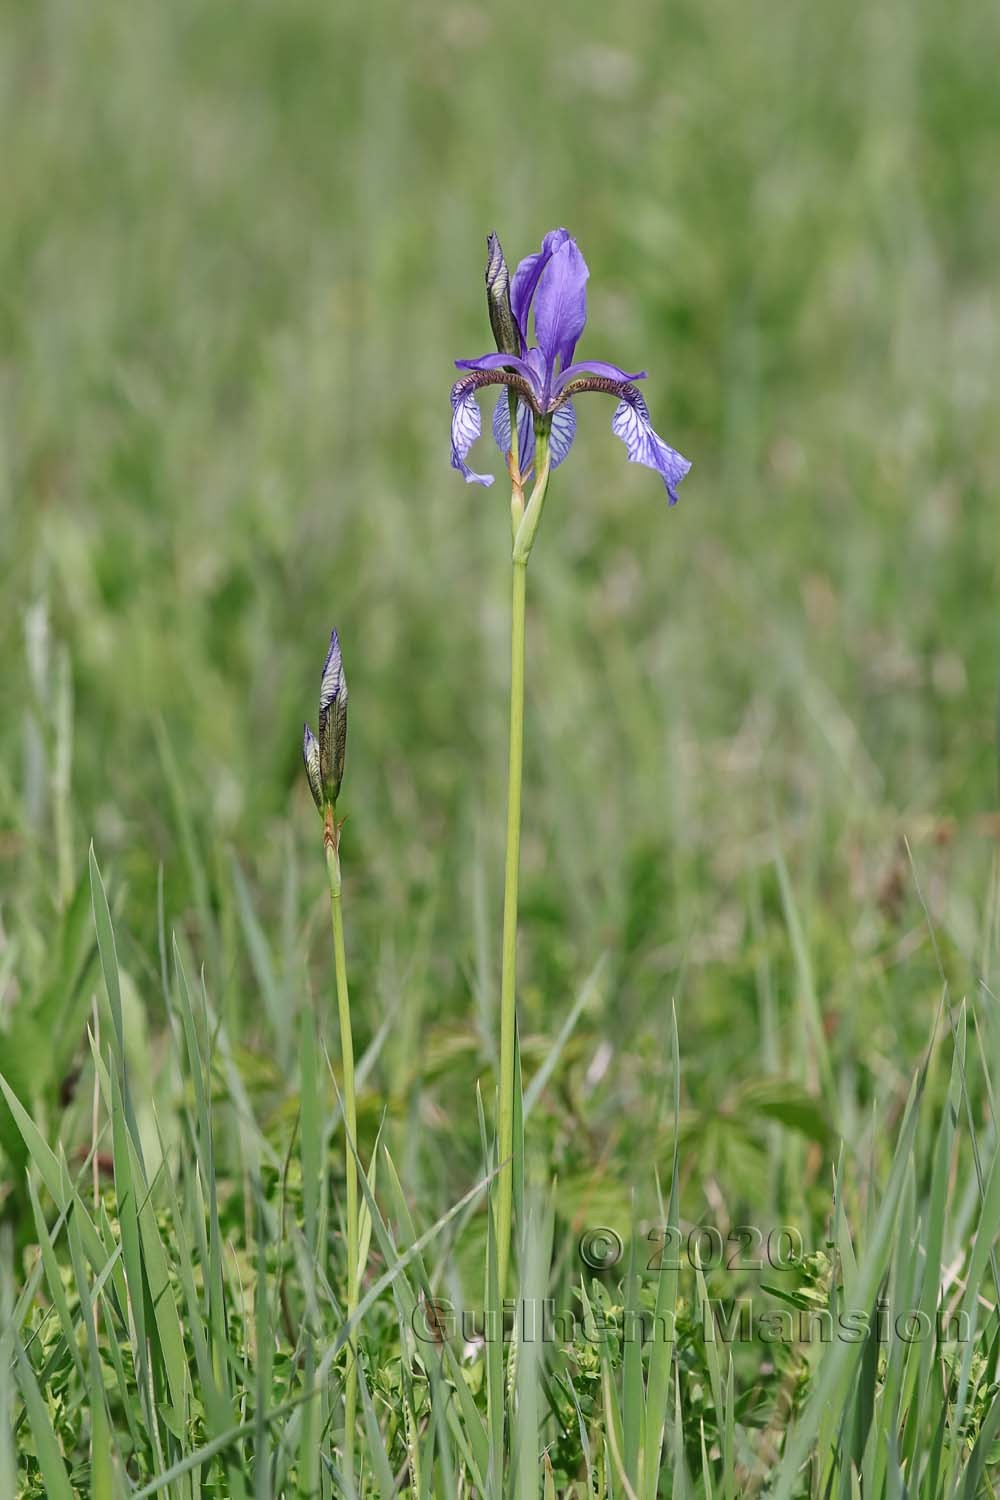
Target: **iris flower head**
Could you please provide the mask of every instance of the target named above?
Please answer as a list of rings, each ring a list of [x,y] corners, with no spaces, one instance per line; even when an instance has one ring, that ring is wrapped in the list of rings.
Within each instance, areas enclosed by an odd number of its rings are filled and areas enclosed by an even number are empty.
[[[560,465],[571,449],[576,429],[575,396],[590,391],[617,397],[611,430],[625,443],[628,459],[654,469],[662,477],[671,505],[677,501],[677,486],[691,467],[689,462],[654,432],[644,397],[634,382],[645,378],[646,371],[631,374],[610,363],[598,360],[575,360],[575,351],[586,322],[586,284],[590,271],[573,237],[563,227],[547,233],[538,252],[522,260],[511,278],[496,234],[489,235],[486,277],[488,308],[498,352],[454,362],[464,373],[452,388],[452,465],[470,483],[491,486],[494,476],[475,473],[465,461],[472,445],[481,434],[482,418],[475,393],[487,385],[502,385],[491,422],[498,450],[505,456],[512,450],[509,391],[517,397],[518,465],[522,476],[529,474],[534,456],[536,432],[547,432],[551,467]]]

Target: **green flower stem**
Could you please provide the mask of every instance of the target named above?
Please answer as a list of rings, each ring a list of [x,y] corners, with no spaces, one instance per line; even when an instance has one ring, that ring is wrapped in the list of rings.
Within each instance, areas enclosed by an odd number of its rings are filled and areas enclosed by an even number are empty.
[[[341,1042],[345,1136],[345,1159],[347,1238],[347,1317],[351,1317],[358,1305],[359,1257],[359,1216],[357,1166],[355,1155],[357,1147],[357,1124],[353,1045],[347,975],[342,906],[342,893],[338,830],[333,807],[328,804],[324,824],[324,842],[329,880],[339,1025]],[[344,1465],[353,1482],[354,1433],[357,1397],[357,1374],[352,1343],[345,1383],[345,1414]]]
[[[507,823],[502,946],[498,1160],[502,1165],[497,1178],[497,1259],[499,1296],[503,1300],[510,1252],[513,1188],[513,1138],[515,1107],[516,967],[524,708],[526,574],[528,559],[539,521],[549,478],[548,431],[536,429],[536,480],[523,515],[515,517],[512,578],[511,660]]]
[[[504,1297],[511,1231],[513,1179],[511,1157],[513,1145],[515,1065],[515,1002],[517,923],[523,740],[526,559],[513,564],[511,643],[511,668],[507,822],[501,980],[499,1131],[498,1160],[504,1163],[497,1180],[498,1283],[500,1298]]]

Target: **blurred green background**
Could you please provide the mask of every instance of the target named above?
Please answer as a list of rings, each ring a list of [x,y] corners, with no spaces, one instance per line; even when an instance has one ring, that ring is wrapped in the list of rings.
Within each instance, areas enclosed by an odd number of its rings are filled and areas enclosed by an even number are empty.
[[[592,269],[584,354],[646,369],[655,426],[694,462],[676,510],[610,434],[611,403],[581,400],[577,446],[553,486],[531,568],[521,1001],[527,1070],[548,1043],[601,952],[609,955],[601,1001],[585,1013],[538,1128],[571,1188],[601,1172],[616,1195],[655,1154],[671,997],[678,1002],[687,1105],[723,1198],[762,1200],[768,1161],[747,1096],[770,1074],[820,1097],[819,1054],[803,998],[815,989],[839,1094],[805,1133],[857,1132],[873,1095],[903,1088],[938,1001],[938,975],[901,839],[909,836],[952,983],[973,986],[987,945],[996,837],[997,541],[997,55],[1000,15],[969,0],[800,5],[781,0],[482,5],[302,0],[225,4],[45,0],[3,6],[3,222],[0,231],[1,871],[6,1017],[45,969],[55,922],[93,837],[118,907],[121,955],[150,1035],[160,1028],[157,891],[226,1014],[263,1108],[281,1109],[290,1013],[308,996],[333,1019],[321,851],[299,755],[331,623],[340,627],[352,699],[344,847],[349,954],[361,1047],[393,1018],[367,1086],[368,1106],[426,1126],[405,1136],[411,1182],[433,1161],[445,1200],[476,1171],[473,1078],[489,1078],[495,1018],[506,743],[508,512],[506,491],[467,488],[447,464],[451,361],[489,348],[482,282],[486,232],[496,228],[513,263],[560,223],[575,233]],[[86,1133],[86,1099],[63,1122]],[[781,898],[774,851],[790,872]]]

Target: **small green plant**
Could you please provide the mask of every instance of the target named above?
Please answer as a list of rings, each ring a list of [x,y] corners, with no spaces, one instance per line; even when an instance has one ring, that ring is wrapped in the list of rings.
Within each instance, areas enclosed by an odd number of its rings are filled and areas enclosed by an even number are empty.
[[[348,692],[338,633],[333,629],[321,677],[317,738],[307,723],[304,727],[303,757],[312,797],[323,822],[323,841],[329,884],[342,1071],[345,1153],[347,1265],[346,1311],[349,1320],[357,1311],[360,1274],[360,1225],[357,1156],[357,1116],[354,1053],[344,935],[340,854],[341,823],[337,821],[337,803],[343,779],[346,753]],[[354,1470],[354,1435],[357,1395],[356,1351],[353,1342],[348,1348],[348,1364],[345,1383],[344,1466],[352,1486]]]

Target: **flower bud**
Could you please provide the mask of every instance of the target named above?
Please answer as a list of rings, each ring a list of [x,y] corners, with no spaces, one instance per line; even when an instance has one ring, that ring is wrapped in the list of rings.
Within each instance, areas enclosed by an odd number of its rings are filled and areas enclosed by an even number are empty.
[[[520,356],[521,346],[520,336],[512,311],[510,296],[510,281],[508,269],[498,237],[494,232],[488,236],[488,258],[485,277],[487,292],[489,319],[499,352]]]
[[[321,681],[319,716],[319,766],[323,797],[335,805],[339,794],[344,772],[347,728],[347,687],[337,632],[333,629]]]

